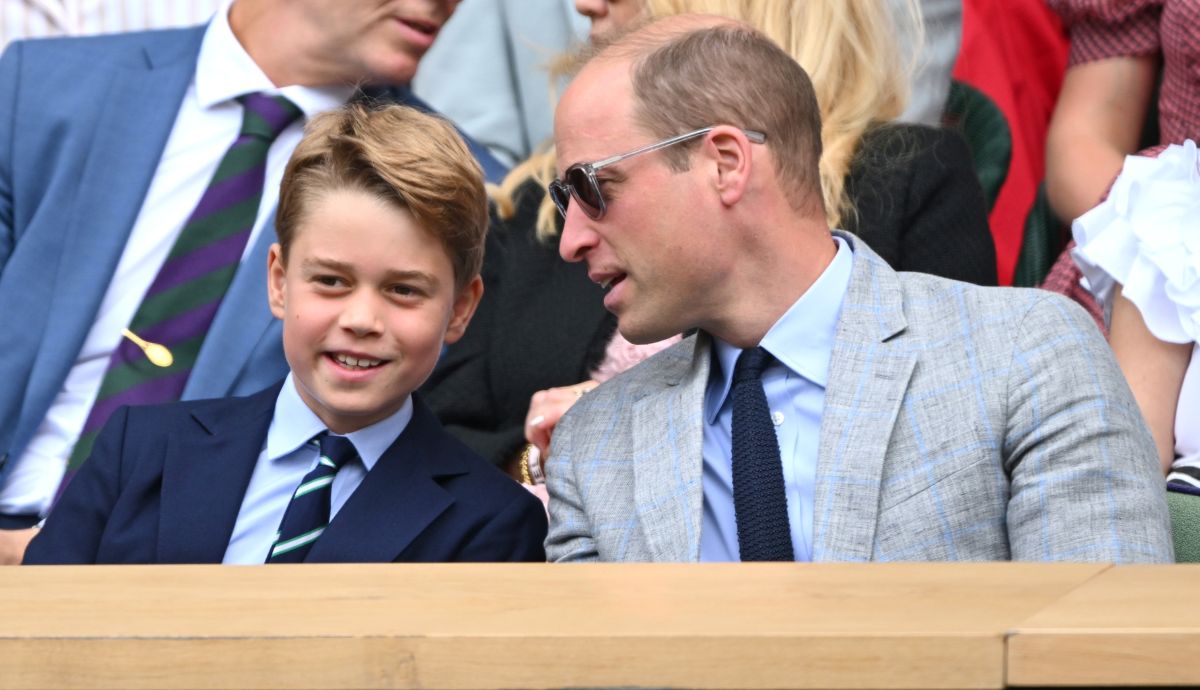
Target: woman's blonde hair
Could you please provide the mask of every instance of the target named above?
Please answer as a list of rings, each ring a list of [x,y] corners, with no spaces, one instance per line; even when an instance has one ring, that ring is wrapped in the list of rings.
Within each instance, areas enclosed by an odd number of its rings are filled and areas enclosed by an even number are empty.
[[[648,17],[693,13],[722,15],[747,23],[777,43],[805,69],[813,84],[821,116],[822,153],[818,167],[828,223],[835,228],[856,212],[844,189],[845,179],[863,134],[874,125],[896,119],[906,107],[911,71],[900,52],[896,35],[912,36],[914,45],[921,45],[921,15],[915,0],[906,0],[904,14],[894,13],[887,0],[644,0]],[[551,146],[514,168],[500,186],[491,190],[501,218],[512,217],[516,191],[530,179],[545,187],[556,175],[554,150]],[[557,234],[555,207],[547,197],[538,209],[537,235],[544,240]],[[561,74],[571,62],[562,60],[555,66]]]

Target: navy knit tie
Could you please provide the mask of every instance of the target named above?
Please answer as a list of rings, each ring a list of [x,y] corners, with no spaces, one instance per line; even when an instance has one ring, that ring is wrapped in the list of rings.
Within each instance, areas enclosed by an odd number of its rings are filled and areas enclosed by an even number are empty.
[[[732,418],[732,468],[734,504],[741,561],[793,561],[794,555],[791,541],[786,498],[779,447],[761,380],[762,372],[774,360],[769,353],[760,347],[742,351],[735,367],[732,386],[733,413]]]
[[[275,542],[267,558],[266,563],[298,563],[304,561],[313,544],[321,535],[330,521],[331,499],[331,487],[335,476],[339,469],[358,455],[349,439],[324,432],[309,442],[318,447],[319,459],[315,467],[301,481],[287,507]]]

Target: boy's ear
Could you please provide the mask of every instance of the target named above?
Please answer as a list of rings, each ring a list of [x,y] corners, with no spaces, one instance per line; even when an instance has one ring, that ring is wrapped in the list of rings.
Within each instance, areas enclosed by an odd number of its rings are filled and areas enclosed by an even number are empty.
[[[444,343],[451,344],[461,339],[481,299],[484,289],[482,278],[478,275],[460,290],[455,299],[450,320],[448,324],[444,338]]]
[[[280,320],[284,319],[286,296],[285,270],[280,244],[275,242],[269,249],[267,261],[268,281],[268,298],[271,311],[274,316]]]

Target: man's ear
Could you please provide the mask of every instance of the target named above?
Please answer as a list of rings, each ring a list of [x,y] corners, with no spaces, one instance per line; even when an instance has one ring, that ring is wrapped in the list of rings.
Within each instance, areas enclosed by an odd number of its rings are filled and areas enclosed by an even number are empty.
[[[268,281],[268,298],[271,311],[276,318],[282,320],[285,314],[286,294],[285,268],[280,243],[274,243],[269,249],[267,261]]]
[[[480,276],[475,276],[470,282],[459,291],[455,298],[450,319],[444,338],[445,344],[451,344],[461,339],[481,299],[484,289],[483,281]]]
[[[704,150],[715,165],[714,183],[723,203],[727,206],[735,205],[745,193],[749,184],[753,163],[751,152],[752,143],[741,130],[731,126],[717,126],[705,139]]]

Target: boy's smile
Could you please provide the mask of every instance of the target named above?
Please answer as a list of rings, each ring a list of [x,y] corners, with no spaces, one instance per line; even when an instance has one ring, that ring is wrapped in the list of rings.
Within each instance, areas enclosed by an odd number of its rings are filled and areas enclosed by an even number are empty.
[[[301,397],[334,433],[349,433],[392,415],[428,376],[436,362],[443,344],[460,338],[483,290],[477,278],[456,295],[453,266],[442,244],[418,225],[407,211],[366,191],[343,189],[324,193],[307,204],[285,263],[277,244],[269,256],[269,290],[272,312],[283,321],[284,349]]]

